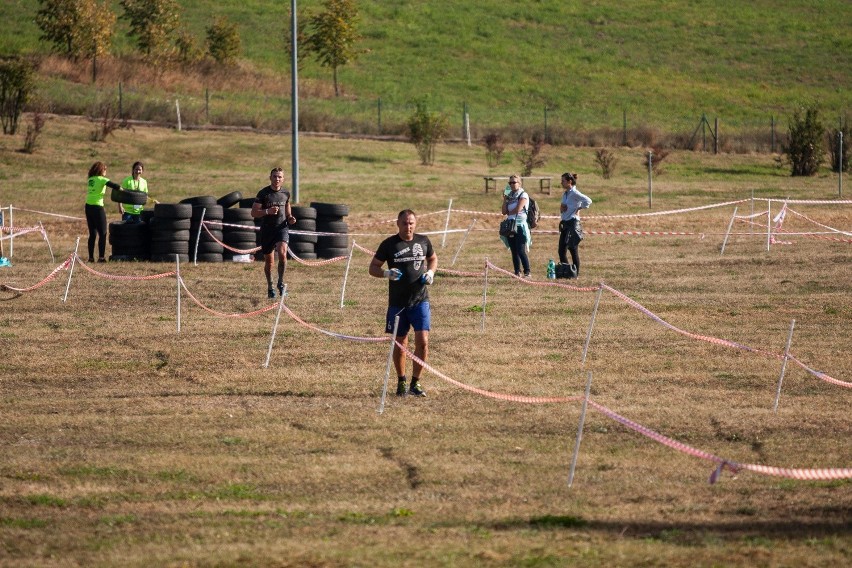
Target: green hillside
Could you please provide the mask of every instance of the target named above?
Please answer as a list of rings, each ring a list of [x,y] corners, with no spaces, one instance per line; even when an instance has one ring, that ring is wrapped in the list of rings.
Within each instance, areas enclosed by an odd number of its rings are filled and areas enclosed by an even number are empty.
[[[307,61],[299,76],[312,87],[305,96],[305,112],[374,115],[380,98],[388,121],[418,98],[428,97],[431,105],[456,119],[466,104],[474,124],[540,123],[546,106],[551,121],[575,128],[620,128],[625,111],[632,123],[665,124],[671,129],[693,129],[703,112],[737,128],[768,124],[771,116],[784,118],[798,102],[815,101],[831,118],[846,114],[850,106],[849,86],[852,75],[852,27],[842,23],[850,5],[847,0],[800,1],[788,0],[759,0],[747,3],[733,0],[663,2],[602,0],[595,2],[555,0],[505,2],[499,0],[406,2],[360,1],[363,53],[357,61],[339,70],[345,100],[310,101],[310,93],[328,93],[315,85],[330,82],[331,72]],[[277,74],[289,85],[289,63],[282,47],[289,3],[272,0],[181,0],[184,21],[200,38],[214,15],[226,15],[240,26],[245,61],[256,71]],[[0,37],[0,53],[47,51],[32,18],[39,5],[33,0],[6,0],[0,8],[5,30]],[[127,54],[133,51],[121,19],[115,52]],[[299,2],[299,12],[320,9],[318,0]],[[262,105],[256,113],[273,112]]]

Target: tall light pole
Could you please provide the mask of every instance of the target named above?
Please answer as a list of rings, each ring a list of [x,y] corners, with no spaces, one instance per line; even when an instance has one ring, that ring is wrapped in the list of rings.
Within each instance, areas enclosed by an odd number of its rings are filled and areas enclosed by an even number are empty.
[[[296,0],[291,0],[291,88],[291,118],[292,140],[292,161],[291,165],[292,175],[292,198],[294,203],[299,203],[299,161],[298,138],[299,113],[298,110],[298,56],[297,23]]]

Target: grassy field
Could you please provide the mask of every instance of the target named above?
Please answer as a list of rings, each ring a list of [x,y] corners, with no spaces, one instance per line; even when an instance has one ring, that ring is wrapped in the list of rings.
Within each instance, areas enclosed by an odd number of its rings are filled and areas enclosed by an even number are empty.
[[[115,277],[161,274],[172,264],[114,263],[97,266],[109,279],[77,267],[63,304],[67,273],[28,294],[0,293],[0,447],[0,565],[246,566],[840,566],[852,561],[852,483],[805,481],[726,471],[717,485],[706,483],[715,465],[665,448],[595,412],[588,414],[573,488],[566,485],[580,404],[521,405],[475,395],[428,372],[423,378],[426,400],[389,398],[384,413],[377,414],[389,345],[335,340],[282,315],[268,368],[263,368],[276,311],[240,318],[217,317],[183,296],[180,333],[177,329],[174,278],[127,281]],[[788,365],[778,414],[771,412],[782,361],[687,338],[656,323],[609,292],[602,295],[585,367],[580,361],[596,294],[538,285],[556,248],[554,220],[545,220],[531,250],[535,285],[489,275],[486,327],[481,330],[482,278],[440,274],[433,287],[432,366],[463,384],[499,393],[536,396],[581,396],[588,371],[593,373],[592,399],[664,435],[731,460],[793,468],[850,467],[850,392]],[[641,152],[623,151],[616,177],[605,181],[594,173],[590,149],[551,148],[546,172],[579,171],[581,189],[596,201],[586,215],[581,286],[604,282],[686,331],[782,354],[792,320],[796,321],[791,351],[805,363],[838,379],[850,381],[850,243],[801,237],[767,251],[762,227],[737,226],[723,256],[718,251],[734,207],[654,217],[604,218],[757,198],[837,199],[836,177],[790,178],[767,157],[673,153],[654,185],[654,207],[649,209]],[[43,222],[58,260],[55,264],[37,234],[15,239],[12,267],[0,268],[0,283],[24,288],[43,280],[85,234],[85,224],[17,208],[82,217],[85,172],[94,159],[105,159],[115,180],[137,159],[144,159],[152,195],[165,203],[193,195],[252,194],[265,183],[269,167],[289,164],[289,137],[144,128],[118,131],[106,144],[91,143],[88,121],[53,118],[37,154],[19,154],[20,138],[0,137],[0,207],[13,202],[17,227]],[[348,203],[356,242],[371,250],[394,229],[387,222],[404,206],[421,213],[421,230],[443,229],[448,201],[453,199],[452,229],[477,224],[451,268],[481,273],[486,258],[507,269],[512,262],[495,235],[500,198],[482,191],[483,151],[462,145],[440,146],[435,167],[420,166],[412,145],[375,141],[302,138],[302,202]],[[381,337],[386,284],[367,275],[368,254],[354,253],[343,309],[339,308],[345,262],[320,266],[288,264],[288,308],[319,328],[360,337]],[[185,285],[206,307],[227,314],[245,314],[268,306],[260,263],[182,265]],[[792,205],[823,225],[850,230],[850,205]],[[437,249],[440,268],[448,268],[462,240],[456,233]],[[556,214],[560,195],[534,192],[546,216]],[[784,227],[792,232],[822,230],[790,213]],[[603,231],[681,231],[681,236],[602,235]]]
[[[463,107],[468,106],[474,131],[510,126],[542,130],[546,106],[550,131],[563,131],[570,141],[581,131],[606,128],[621,129],[624,111],[630,127],[655,126],[668,133],[690,134],[703,114],[722,121],[723,130],[768,129],[772,115],[782,126],[798,104],[815,100],[832,124],[849,113],[849,71],[852,67],[852,33],[836,19],[849,7],[844,0],[731,2],[597,2],[590,4],[549,0],[515,3],[486,0],[475,2],[436,1],[405,3],[359,1],[363,54],[339,71],[345,97],[334,100],[330,71],[307,59],[301,72],[303,129],[377,129],[378,99],[382,100],[383,128],[395,132],[406,122],[413,101],[427,96],[433,109],[444,110],[461,133]],[[213,15],[225,15],[239,25],[244,49],[241,71],[267,79],[259,90],[247,77],[233,85],[226,78],[238,71],[210,74],[137,68],[129,63],[105,62],[97,88],[89,85],[91,74],[85,61],[72,72],[49,65],[43,69],[42,96],[58,109],[73,106],[77,114],[88,114],[101,102],[117,98],[117,84],[122,81],[127,111],[139,118],[168,115],[178,96],[190,120],[208,120],[203,108],[205,87],[214,94],[209,120],[218,124],[242,123],[282,127],[289,107],[289,63],[282,46],[289,4],[267,0],[232,2],[181,0],[182,19],[201,41]],[[0,37],[0,53],[45,53],[49,47],[38,41],[39,31],[33,20],[37,3],[13,0],[0,5],[0,17],[10,24]],[[134,50],[121,19],[114,50],[125,57]],[[319,10],[318,0],[298,3],[305,12]]]

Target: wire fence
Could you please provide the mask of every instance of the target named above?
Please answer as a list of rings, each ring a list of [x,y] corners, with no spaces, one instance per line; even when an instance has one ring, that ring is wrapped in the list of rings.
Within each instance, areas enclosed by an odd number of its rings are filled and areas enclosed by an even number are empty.
[[[462,103],[461,105],[428,108],[447,117],[450,127],[449,137],[478,143],[488,134],[498,134],[507,142],[522,142],[538,134],[549,144],[600,147],[630,146],[696,150],[709,152],[760,153],[779,153],[787,136],[789,113],[742,115],[730,118],[710,112],[660,115],[655,109],[627,108],[595,113],[532,105],[520,108],[513,108]],[[181,125],[185,128],[209,126],[239,127],[287,132],[291,127],[290,97],[251,92],[213,92],[207,89],[200,93],[156,97],[145,91],[125,88],[120,83],[117,89],[85,90],[66,92],[56,112],[83,114],[98,118],[110,113],[120,120],[139,120]],[[299,100],[299,130],[304,131],[375,136],[404,136],[416,105],[380,98],[372,99],[338,98],[307,98]],[[824,116],[835,117],[826,128],[842,130],[849,113],[844,109],[829,109]]]

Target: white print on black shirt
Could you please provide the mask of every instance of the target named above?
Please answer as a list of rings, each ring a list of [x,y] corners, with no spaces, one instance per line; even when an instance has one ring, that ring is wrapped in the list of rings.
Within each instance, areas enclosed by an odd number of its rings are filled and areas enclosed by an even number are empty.
[[[409,262],[413,263],[414,270],[419,270],[423,261],[426,259],[422,247],[419,243],[415,243],[412,247],[408,247],[395,253],[394,256],[394,260],[395,264],[399,264]],[[400,256],[410,252],[410,256]]]

